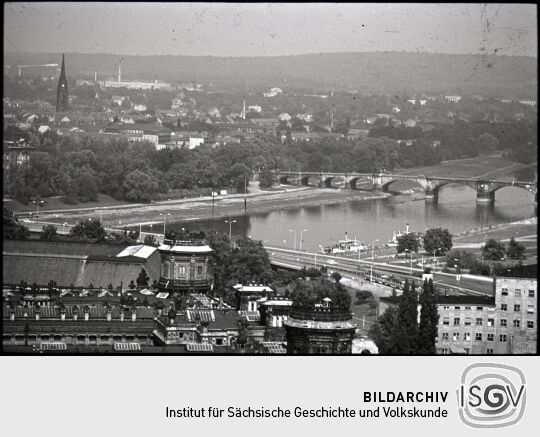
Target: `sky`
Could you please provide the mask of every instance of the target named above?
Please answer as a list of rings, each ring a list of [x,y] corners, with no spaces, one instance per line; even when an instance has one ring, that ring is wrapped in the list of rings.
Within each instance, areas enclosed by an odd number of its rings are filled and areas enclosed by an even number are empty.
[[[4,50],[8,52],[33,53],[104,53],[134,55],[266,56],[330,52],[402,51],[440,53],[477,53],[537,56],[537,10],[535,4],[391,4],[315,3],[311,4],[271,3],[71,3],[33,3],[13,2],[4,4]]]

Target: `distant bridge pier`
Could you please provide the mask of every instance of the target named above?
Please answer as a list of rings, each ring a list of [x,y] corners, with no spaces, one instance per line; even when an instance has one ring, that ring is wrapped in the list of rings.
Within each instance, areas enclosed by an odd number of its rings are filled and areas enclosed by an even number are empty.
[[[434,202],[438,202],[438,190],[434,190],[430,188],[429,188],[425,190],[425,200],[427,201]]]
[[[476,190],[477,190],[477,196],[476,201],[479,203],[494,203],[495,199],[495,191],[492,187],[490,183],[484,182],[478,182]]]

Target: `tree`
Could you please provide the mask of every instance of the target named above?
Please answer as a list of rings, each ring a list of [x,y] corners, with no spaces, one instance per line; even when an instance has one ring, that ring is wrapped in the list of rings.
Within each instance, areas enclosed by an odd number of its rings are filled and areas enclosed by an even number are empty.
[[[485,244],[482,248],[482,252],[484,259],[489,260],[500,260],[505,257],[506,250],[503,244],[498,241],[494,239],[488,239]]]
[[[453,267],[457,264],[459,268],[466,269],[471,269],[478,261],[475,256],[472,252],[463,250],[463,251],[454,249],[449,252],[446,256],[446,267]]]
[[[487,154],[491,153],[499,148],[499,143],[498,139],[491,134],[486,132],[482,134],[478,137],[478,148],[480,153]]]
[[[152,196],[158,192],[159,184],[155,177],[140,170],[134,170],[128,173],[123,184],[123,187],[125,191],[125,195],[128,200],[148,202],[151,200]]]
[[[259,184],[260,188],[270,188],[272,185],[273,179],[272,174],[269,169],[264,168],[262,171],[259,175]]]
[[[512,237],[509,243],[508,247],[506,251],[508,257],[512,259],[516,259],[521,260],[527,258],[524,254],[525,250],[526,250],[525,246],[522,245],[515,241],[514,237]]]
[[[397,240],[398,244],[397,249],[397,253],[401,253],[407,250],[409,251],[413,251],[417,253],[420,246],[418,235],[414,232],[410,232],[400,236]]]
[[[104,240],[106,235],[106,232],[99,220],[92,220],[88,219],[88,220],[80,222],[73,227],[70,232],[71,237],[94,239],[100,242]]]
[[[333,305],[348,311],[351,303],[351,298],[349,294],[343,286],[337,282],[334,283],[327,279],[323,278],[319,278],[315,280],[307,281],[300,279],[296,280],[293,285],[291,295],[293,302],[304,305],[310,306],[321,303],[326,298],[330,298],[332,307]]]
[[[377,323],[372,325],[369,331],[369,335],[373,340],[377,346],[380,354],[390,354],[394,348],[395,340],[392,334],[394,331],[394,326],[396,322],[398,311],[397,307],[391,306],[386,309],[386,311],[377,319]]]
[[[334,279],[336,283],[339,283],[341,281],[342,277],[342,276],[339,272],[335,271],[334,271],[330,276]]]
[[[56,238],[57,233],[57,229],[56,226],[52,225],[47,225],[43,226],[42,231],[40,237],[41,240],[52,241]]]
[[[437,228],[433,228],[427,230],[423,237],[423,245],[425,250],[429,253],[437,255],[437,253],[445,253],[451,249],[453,245],[452,236],[447,229]]]
[[[229,301],[234,301],[233,286],[238,283],[246,283],[254,281],[258,283],[271,284],[274,278],[275,274],[272,269],[269,257],[261,241],[246,239],[237,240],[234,246],[231,243],[226,234],[215,234],[210,237],[209,244],[213,251],[211,257],[211,262],[214,279],[214,291]]]
[[[435,354],[436,352],[435,341],[437,337],[439,316],[437,308],[437,297],[433,286],[433,282],[430,278],[429,282],[425,279],[423,286],[423,292],[421,293],[419,301],[421,306],[418,339],[418,354]]]
[[[17,218],[15,218],[12,212],[6,208],[4,208],[3,215],[3,238],[5,239],[24,240],[30,238],[30,232],[26,226],[20,224]]]
[[[396,321],[394,324],[392,334],[392,347],[389,352],[393,354],[402,354],[409,355],[416,354],[418,350],[418,324],[417,320],[418,316],[418,299],[414,282],[410,285],[407,279],[405,282],[403,293],[400,299]]]

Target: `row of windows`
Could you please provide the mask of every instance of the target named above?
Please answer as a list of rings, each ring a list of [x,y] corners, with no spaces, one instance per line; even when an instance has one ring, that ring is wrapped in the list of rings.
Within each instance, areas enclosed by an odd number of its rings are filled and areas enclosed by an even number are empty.
[[[187,268],[178,264],[174,266],[174,270],[175,278],[179,278],[186,275],[187,273]],[[169,276],[169,264],[165,263],[162,266],[162,276],[168,278]],[[197,266],[197,275],[203,275],[203,267],[204,266],[201,265]]]
[[[529,305],[528,304],[527,311],[529,314],[533,314],[535,311],[535,306],[533,305]],[[500,309],[502,310],[500,311],[507,311],[508,309],[508,305],[505,303],[501,303]],[[520,312],[521,310],[521,305],[519,304],[515,304],[514,307],[514,311],[516,312]]]
[[[520,289],[515,289],[514,292],[514,296],[517,297],[521,297],[522,295],[522,290]],[[528,292],[528,297],[533,298],[535,297],[535,290],[533,289],[529,289]],[[508,288],[501,288],[501,295],[504,296],[508,296]]]
[[[495,318],[488,318],[486,326],[491,327],[495,326]],[[461,322],[461,317],[454,317],[453,322],[453,326],[459,326]],[[464,325],[467,326],[472,325],[472,317],[466,317],[464,321]],[[483,326],[483,318],[475,318],[475,326]],[[450,317],[443,317],[443,325],[450,325]],[[513,322],[513,327],[520,327],[520,320],[516,318]],[[500,319],[500,326],[507,326],[507,319]],[[534,328],[534,321],[527,321],[527,328]]]
[[[460,333],[452,333],[452,341],[460,341]],[[463,333],[463,341],[471,341],[471,333]],[[475,333],[475,341],[483,341],[483,333]],[[507,334],[499,334],[499,342],[507,342]],[[442,341],[449,341],[449,333],[445,332],[446,333],[442,333]],[[494,342],[494,334],[487,334],[487,341]]]
[[[448,354],[448,348],[441,348],[440,351],[440,353],[445,355]],[[490,348],[487,348],[486,353],[487,354],[492,354],[494,353],[494,349]],[[470,349],[468,348],[464,348],[465,354],[469,354],[470,353]]]

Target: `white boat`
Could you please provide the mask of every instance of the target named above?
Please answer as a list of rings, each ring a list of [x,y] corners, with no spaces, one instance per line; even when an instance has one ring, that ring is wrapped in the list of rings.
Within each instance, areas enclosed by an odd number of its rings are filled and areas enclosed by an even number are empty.
[[[392,239],[391,239],[385,243],[387,247],[397,247],[398,245],[398,238],[404,235],[409,233],[409,223],[407,223],[406,226],[406,230],[403,234],[400,229],[397,233],[394,230],[393,233]]]
[[[356,239],[348,239],[347,233],[345,233],[345,239],[337,241],[336,244],[333,245],[324,249],[324,252],[333,254],[338,253],[344,253],[351,252],[356,253],[367,250],[369,248],[360,241]]]

